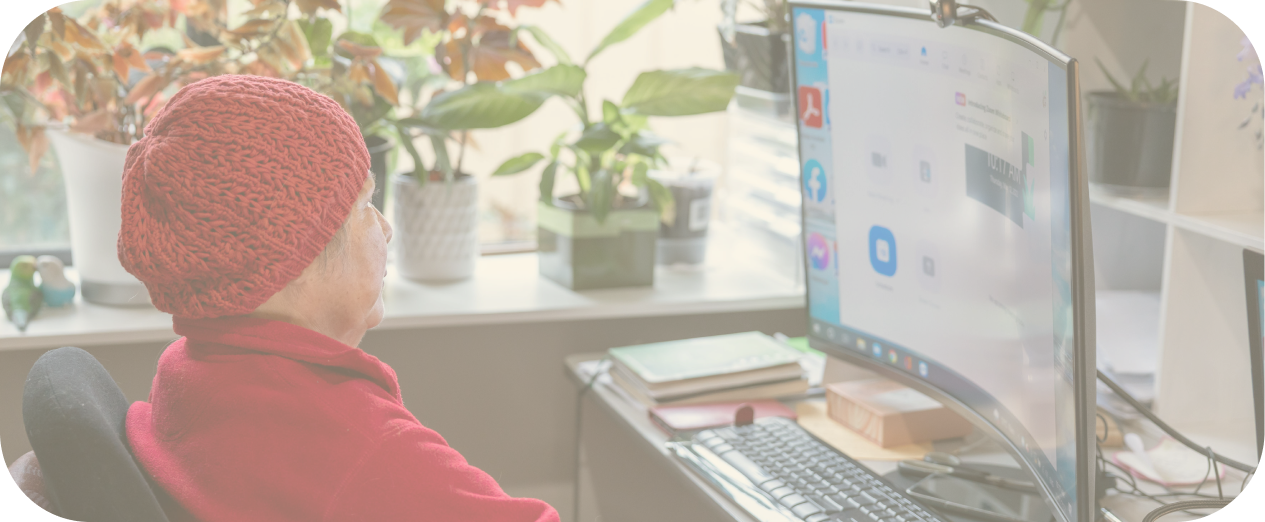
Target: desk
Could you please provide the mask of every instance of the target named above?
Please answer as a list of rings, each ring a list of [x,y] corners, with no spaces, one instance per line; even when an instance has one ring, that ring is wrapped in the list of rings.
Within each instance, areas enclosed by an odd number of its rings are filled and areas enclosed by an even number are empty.
[[[669,437],[650,421],[644,406],[630,402],[607,384],[597,382],[581,401],[580,445],[582,449],[581,462],[592,482],[592,491],[602,522],[642,521],[723,522],[759,522],[719,493],[664,448]],[[1101,502],[1127,522],[1138,522],[1159,504],[1129,496],[1114,493]],[[990,440],[958,454],[965,462],[1017,468],[1011,456]],[[579,389],[586,381],[579,371],[580,363],[601,358],[602,354],[578,354],[565,359],[565,371]],[[860,461],[873,471],[885,475],[897,469],[894,461]],[[1227,495],[1237,492],[1242,474],[1228,473],[1225,485]],[[952,451],[967,443],[960,439],[935,443],[936,451]],[[1164,518],[1163,522],[1175,522],[1200,518],[1175,514]],[[581,508],[582,513],[593,511],[587,506]],[[973,434],[966,439],[973,440],[979,434]],[[1147,493],[1160,493],[1157,488]]]

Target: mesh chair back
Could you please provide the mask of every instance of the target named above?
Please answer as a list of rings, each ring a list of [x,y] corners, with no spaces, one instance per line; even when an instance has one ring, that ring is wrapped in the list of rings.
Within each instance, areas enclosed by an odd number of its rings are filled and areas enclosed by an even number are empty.
[[[124,425],[129,403],[109,374],[94,357],[79,348],[63,347],[45,353],[35,363],[25,383],[22,409],[26,432],[41,467],[48,495],[62,517],[86,522],[168,522],[153,489],[129,451]]]

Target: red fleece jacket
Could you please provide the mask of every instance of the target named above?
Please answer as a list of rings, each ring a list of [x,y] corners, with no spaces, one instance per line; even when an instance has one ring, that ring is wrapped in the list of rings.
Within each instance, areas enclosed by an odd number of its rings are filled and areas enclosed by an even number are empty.
[[[173,522],[191,520],[210,522],[283,521],[559,521],[556,511],[542,500],[510,498],[489,475],[472,466],[437,433],[425,427],[404,407],[394,370],[371,355],[313,331],[283,322],[244,318],[190,320],[175,318],[174,330],[184,337],[171,344],[160,358],[149,402],[137,402],[129,408],[125,429],[136,459],[184,512],[172,514]]]

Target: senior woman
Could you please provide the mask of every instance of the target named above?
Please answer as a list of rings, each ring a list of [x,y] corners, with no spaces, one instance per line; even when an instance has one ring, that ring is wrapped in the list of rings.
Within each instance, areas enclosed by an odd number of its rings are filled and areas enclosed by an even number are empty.
[[[127,438],[138,462],[174,503],[172,521],[558,521],[557,512],[542,500],[509,498],[489,475],[470,465],[435,432],[423,426],[403,405],[396,376],[390,367],[356,347],[367,330],[383,320],[382,288],[391,228],[369,201],[375,188],[368,154],[357,125],[333,100],[293,83],[260,77],[216,76],[184,87],[146,128],[146,136],[129,149],[125,166],[118,254],[124,267],[145,283],[156,308],[171,313],[178,338],[161,356],[149,400],[132,404],[126,419]]]

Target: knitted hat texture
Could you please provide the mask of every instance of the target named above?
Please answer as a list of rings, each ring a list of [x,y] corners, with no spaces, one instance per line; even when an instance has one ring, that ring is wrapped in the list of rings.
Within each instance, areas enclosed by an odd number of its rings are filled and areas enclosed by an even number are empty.
[[[145,284],[156,308],[182,318],[209,318],[250,313],[294,279],[317,257],[347,218],[369,172],[370,158],[356,123],[335,101],[298,84],[264,77],[228,75],[207,78],[182,88],[146,127],[145,136],[128,149],[123,177],[122,220],[118,241],[118,255],[123,267]]]

